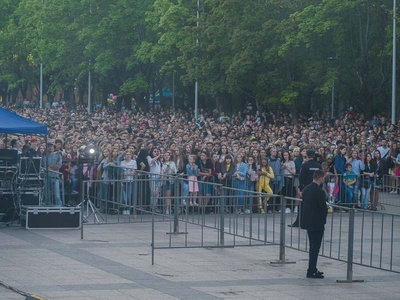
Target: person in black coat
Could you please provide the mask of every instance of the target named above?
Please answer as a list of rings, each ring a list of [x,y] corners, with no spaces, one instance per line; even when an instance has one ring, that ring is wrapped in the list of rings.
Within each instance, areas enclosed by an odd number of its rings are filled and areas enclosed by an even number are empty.
[[[314,160],[315,153],[314,150],[310,149],[306,151],[306,157],[307,161],[303,163],[303,164],[300,171],[299,178],[299,183],[300,197],[301,197],[303,189],[312,182],[313,182],[313,175],[316,170],[320,170],[322,169],[320,163]],[[291,227],[299,227],[299,221],[300,217],[303,213],[303,208],[302,203],[300,203],[299,210],[299,212],[296,219],[293,223],[293,224],[287,226]]]
[[[317,266],[318,254],[320,249],[325,227],[328,211],[326,203],[326,194],[321,187],[324,181],[325,172],[321,170],[316,170],[313,175],[313,182],[305,187],[302,194],[303,202],[303,213],[301,219],[301,228],[307,230],[309,242],[309,261],[307,273],[307,278],[324,278],[323,273],[318,271]]]

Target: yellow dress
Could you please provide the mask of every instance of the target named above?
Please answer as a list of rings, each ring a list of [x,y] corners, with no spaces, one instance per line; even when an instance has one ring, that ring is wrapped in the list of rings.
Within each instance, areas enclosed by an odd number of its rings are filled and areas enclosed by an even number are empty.
[[[273,192],[270,186],[270,180],[274,178],[274,173],[271,167],[269,166],[268,165],[268,170],[266,167],[262,167],[259,174],[260,174],[258,182],[256,184],[256,190],[261,193],[263,191],[267,192],[269,194],[273,194]],[[260,196],[259,198],[259,206],[261,209],[262,205],[262,201]],[[270,197],[268,197],[263,201],[268,201]]]

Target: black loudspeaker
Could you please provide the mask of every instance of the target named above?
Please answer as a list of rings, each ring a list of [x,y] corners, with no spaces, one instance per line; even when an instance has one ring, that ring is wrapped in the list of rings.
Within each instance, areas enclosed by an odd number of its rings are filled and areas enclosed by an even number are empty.
[[[19,217],[18,216],[15,209],[14,202],[14,198],[13,200],[14,195],[10,193],[11,194],[6,194],[2,193],[4,194],[0,194],[0,220],[4,222],[9,222],[17,219]]]
[[[1,214],[5,214],[9,209],[14,207],[13,199],[13,195],[10,193],[6,194],[2,193],[4,194],[0,194],[0,212]]]
[[[19,192],[19,194],[21,206],[35,206],[40,205],[40,203],[41,191],[37,189],[32,189],[34,190],[24,190]]]

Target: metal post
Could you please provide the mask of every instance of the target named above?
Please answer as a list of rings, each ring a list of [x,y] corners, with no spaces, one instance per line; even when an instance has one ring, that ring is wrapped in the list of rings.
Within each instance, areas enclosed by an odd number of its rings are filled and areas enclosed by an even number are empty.
[[[139,187],[138,180],[139,176],[138,178],[137,172],[135,172],[133,182],[133,219],[136,220],[137,218],[138,200],[139,194],[139,190],[138,185]]]
[[[155,232],[155,222],[154,218],[155,208],[157,206],[153,205],[152,206],[152,234],[151,249],[152,265],[154,265],[154,246],[155,236],[154,238]],[[154,195],[152,195],[151,199],[151,203],[154,203]]]
[[[89,69],[88,76],[88,106],[87,111],[88,109],[88,114],[91,114],[91,73]],[[90,60],[89,62],[89,68],[90,66]]]
[[[40,66],[40,109],[44,108],[43,107],[43,63],[41,63]]]
[[[174,196],[175,194],[174,201],[174,225],[173,232],[176,233],[174,234],[179,233],[179,222],[178,218],[179,210],[178,200],[179,198],[175,196],[178,195],[178,185],[179,187],[178,179],[179,178],[175,177],[174,182]]]
[[[195,118],[197,121],[198,115],[198,82],[196,77],[195,88]],[[199,16],[200,0],[197,0],[197,27],[199,27]],[[198,36],[196,39],[196,46],[198,46],[199,42]],[[196,76],[197,78],[197,73]]]
[[[392,105],[391,120],[392,124],[396,124],[396,116],[395,112],[396,102],[396,14],[396,0],[393,0],[393,27],[392,40],[393,38],[392,45]]]
[[[333,119],[334,115],[334,102],[335,86],[335,81],[333,78],[332,82],[332,86],[331,101],[331,119]]]
[[[175,75],[176,71],[174,69],[173,74],[173,79],[172,94],[172,103],[173,113],[175,116]]]
[[[85,182],[81,181],[81,202],[80,206],[81,212],[81,239],[83,239],[83,233],[84,217],[84,183]],[[79,167],[79,162],[78,165]]]
[[[280,239],[279,256],[279,260],[277,261],[269,262],[272,264],[286,264],[290,263],[292,264],[297,262],[293,261],[286,261],[285,254],[285,241],[286,231],[285,233],[286,227],[286,199],[285,197],[281,195],[280,198],[280,219],[281,217],[280,224]]]
[[[221,198],[220,196],[220,245],[223,246],[224,246],[224,223],[225,217],[224,219],[225,207],[225,197],[224,193]],[[222,192],[224,191],[222,188]]]
[[[364,282],[364,280],[353,280],[353,261],[354,241],[354,224],[355,210],[350,208],[349,213],[349,224],[348,245],[347,266],[347,279],[345,280],[337,280],[338,283],[347,283],[360,282]]]

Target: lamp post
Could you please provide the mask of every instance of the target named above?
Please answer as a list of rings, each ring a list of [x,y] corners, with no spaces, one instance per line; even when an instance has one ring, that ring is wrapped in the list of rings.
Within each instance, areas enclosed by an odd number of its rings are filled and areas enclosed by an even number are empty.
[[[44,108],[43,107],[43,63],[41,60],[40,67],[40,91],[39,95],[40,101],[40,109]],[[44,0],[41,1],[42,5],[42,9],[43,8]],[[43,21],[41,21],[42,29],[43,27]],[[42,58],[41,59],[42,61]]]
[[[393,38],[392,45],[392,103],[391,120],[392,124],[395,124],[396,120],[395,112],[396,100],[396,0],[393,0],[393,25],[392,40]]]
[[[172,89],[172,103],[173,113],[175,116],[175,75],[176,71],[174,70],[173,69],[173,74]]]
[[[332,81],[331,96],[331,119],[333,119],[334,115],[334,107],[335,89],[335,80],[333,77]],[[340,58],[336,55],[335,57],[328,57],[328,60],[332,60],[335,61],[336,64],[339,59]]]
[[[89,58],[89,63],[88,80],[88,106],[87,108],[88,114],[91,114],[91,73],[90,69],[91,65],[91,61]],[[90,0],[89,7],[89,17],[91,17],[92,9],[92,4]]]
[[[195,120],[197,120],[198,116],[198,81],[196,77],[195,86]],[[199,27],[199,16],[200,0],[197,0],[197,27]],[[196,39],[196,46],[198,46],[199,42],[198,36]],[[197,73],[196,76],[197,78]]]

